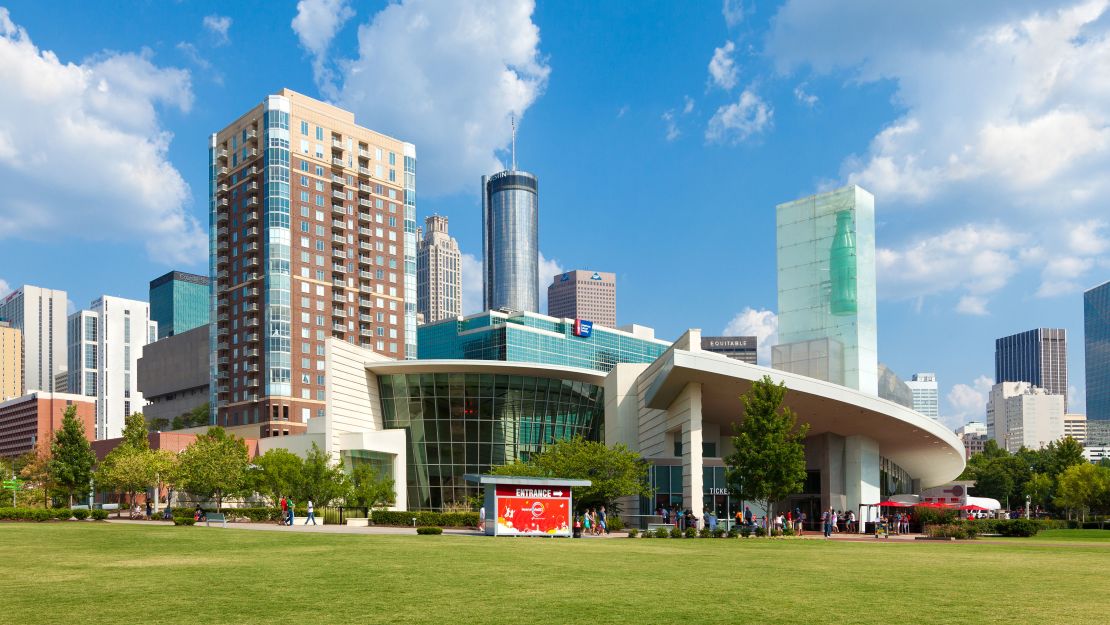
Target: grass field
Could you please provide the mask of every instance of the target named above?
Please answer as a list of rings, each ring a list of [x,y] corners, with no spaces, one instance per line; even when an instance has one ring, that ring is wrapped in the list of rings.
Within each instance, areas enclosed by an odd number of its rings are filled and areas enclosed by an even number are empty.
[[[1085,536],[1075,544],[835,542],[809,541],[628,539],[592,540],[501,539],[467,536],[345,535],[78,523],[24,524],[0,523],[0,623],[297,623],[495,623],[769,623],[1094,623],[1110,608],[1106,572],[1110,567],[1110,545]]]

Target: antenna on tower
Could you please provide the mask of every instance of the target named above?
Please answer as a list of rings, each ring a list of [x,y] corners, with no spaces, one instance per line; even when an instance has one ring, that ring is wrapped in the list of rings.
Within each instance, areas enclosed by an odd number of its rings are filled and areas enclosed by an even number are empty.
[[[515,148],[515,140],[516,136],[515,125],[515,114],[511,114],[512,136],[512,146],[511,155],[512,163],[511,170],[516,171]]]

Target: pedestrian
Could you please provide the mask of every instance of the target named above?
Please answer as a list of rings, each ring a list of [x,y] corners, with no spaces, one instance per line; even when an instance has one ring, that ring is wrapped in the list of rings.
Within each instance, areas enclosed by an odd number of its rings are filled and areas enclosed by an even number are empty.
[[[153,519],[153,509],[151,500],[147,498],[146,505],[146,517],[149,521]]]
[[[609,533],[607,519],[607,514],[604,506],[600,506],[599,517],[600,529],[603,533],[607,534]]]
[[[294,524],[295,505],[293,500],[291,498],[288,500],[287,523],[285,523],[289,526],[293,526]]]
[[[479,520],[478,527],[479,531],[484,531],[486,520],[486,511],[484,505],[480,507],[479,514]]]
[[[797,532],[800,537],[804,534],[804,527],[806,519],[806,512],[799,512],[797,523]]]
[[[839,533],[838,524],[839,516],[838,511],[830,509],[831,523],[831,532],[835,533]]]
[[[831,528],[832,518],[833,514],[833,510],[830,508],[822,513],[823,534],[825,538],[831,538],[832,529]]]
[[[591,529],[590,520],[590,511],[588,508],[583,515],[582,522],[584,534],[589,534]]]
[[[280,518],[279,523],[284,525],[286,523],[286,519],[288,511],[288,502],[287,498],[283,495],[280,500],[281,515]]]
[[[306,526],[311,521],[313,525],[317,525],[314,514],[314,509],[313,502],[310,498],[307,503],[307,515],[305,523]]]
[[[847,524],[847,528],[846,528],[849,533],[858,533],[858,529],[856,525],[856,519],[854,511],[849,511],[848,514]]]

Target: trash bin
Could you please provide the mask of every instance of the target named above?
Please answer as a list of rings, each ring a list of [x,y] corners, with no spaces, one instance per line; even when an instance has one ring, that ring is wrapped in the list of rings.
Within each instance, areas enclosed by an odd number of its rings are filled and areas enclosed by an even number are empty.
[[[582,527],[580,521],[576,521],[572,529],[572,538],[582,538]]]

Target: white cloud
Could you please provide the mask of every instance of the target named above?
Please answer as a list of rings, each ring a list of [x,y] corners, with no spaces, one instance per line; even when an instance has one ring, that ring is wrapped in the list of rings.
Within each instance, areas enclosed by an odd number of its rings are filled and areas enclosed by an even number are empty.
[[[743,8],[741,0],[723,0],[722,7],[722,13],[728,27],[731,28],[739,24],[743,19]]]
[[[811,108],[815,106],[819,100],[817,96],[806,92],[807,84],[803,82],[795,87],[793,91],[796,100],[803,105],[809,108]]]
[[[539,287],[539,312],[546,314],[547,310],[547,287],[552,281],[555,276],[563,273],[566,271],[557,259],[548,259],[541,252],[538,259],[539,265],[538,269],[539,277],[538,283]]]
[[[678,128],[676,123],[674,110],[672,109],[664,112],[661,117],[665,124],[666,131],[665,138],[668,142],[672,142],[681,136],[681,132]]]
[[[6,94],[0,100],[0,184],[5,190],[5,199],[0,204],[0,239],[11,236],[24,238],[68,236],[90,240],[144,240],[152,257],[168,263],[195,262],[207,256],[207,235],[196,219],[185,210],[190,200],[189,187],[166,157],[172,135],[162,127],[157,108],[170,107],[189,112],[193,98],[188,71],[154,66],[150,54],[104,53],[80,63],[63,63],[53,52],[36,48],[25,30],[11,22],[7,9],[0,8],[0,82]]]
[[[683,115],[689,115],[693,110],[695,105],[694,99],[687,95],[684,95]]]
[[[737,102],[720,107],[709,121],[705,136],[707,141],[713,143],[721,143],[736,144],[770,127],[773,115],[773,109],[749,89],[744,89]]]
[[[297,14],[291,22],[291,27],[297,35],[301,46],[312,56],[314,77],[322,92],[329,97],[336,96],[335,75],[328,63],[328,50],[334,37],[346,22],[355,15],[347,0],[300,0],[297,5]]]
[[[337,60],[339,79],[332,85],[328,74],[327,49],[345,15],[345,3],[302,2],[294,28],[318,64],[317,80],[324,94],[333,93],[337,103],[355,113],[356,119],[381,132],[416,144],[418,152],[418,184],[423,194],[438,195],[476,188],[480,176],[504,168],[497,154],[509,145],[511,137],[510,117],[516,117],[518,127],[527,110],[544,91],[550,70],[539,48],[540,30],[532,20],[535,3],[530,0],[406,0],[389,4],[358,29],[358,58]],[[330,4],[335,20],[307,19],[306,5]],[[527,169],[528,155],[518,153],[518,161]]]
[[[12,289],[10,287],[8,282],[0,278],[0,299],[10,293]]]
[[[763,309],[757,310],[746,306],[742,311],[732,318],[721,333],[726,336],[755,336],[757,340],[757,350],[758,364],[765,366],[770,366],[771,358],[771,349],[778,341],[777,329],[778,325],[777,315],[772,311]]]
[[[942,420],[948,426],[955,429],[970,421],[985,422],[985,408],[993,382],[992,378],[985,375],[980,375],[970,384],[957,384],[953,386],[947,395],[948,410]]]
[[[204,17],[202,22],[205,29],[212,34],[215,39],[215,45],[220,46],[228,44],[230,41],[228,33],[233,20],[229,16],[209,15]]]
[[[964,314],[976,316],[984,316],[989,314],[987,307],[988,300],[982,296],[970,295],[965,295],[960,298],[955,307],[955,311]]]
[[[738,79],[738,69],[732,56],[735,50],[735,44],[731,41],[727,41],[724,46],[715,49],[708,67],[711,80],[713,84],[727,91],[736,86]]]
[[[1084,222],[1072,225],[1068,232],[1068,247],[1075,253],[1083,255],[1100,255],[1110,247],[1110,241],[1101,233],[1107,226],[1106,222],[1098,219],[1093,219]]]
[[[630,109],[628,104],[622,106],[618,109],[617,116],[618,119],[622,118]]]
[[[484,308],[483,295],[483,264],[481,259],[469,253],[461,253],[462,290],[462,313],[466,315],[482,312]]]

